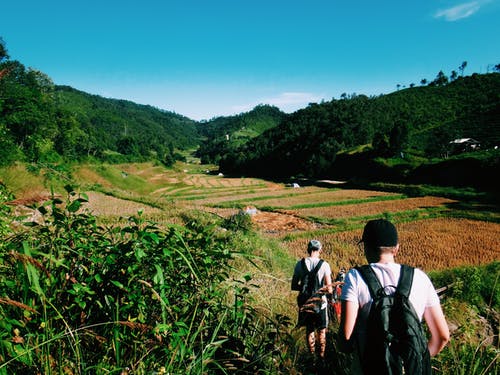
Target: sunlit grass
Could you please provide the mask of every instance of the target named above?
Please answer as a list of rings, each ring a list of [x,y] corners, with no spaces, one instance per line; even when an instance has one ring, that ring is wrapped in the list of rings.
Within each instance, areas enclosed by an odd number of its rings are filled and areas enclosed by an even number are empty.
[[[37,175],[29,172],[24,164],[19,163],[12,166],[0,168],[0,181],[13,193],[16,198],[21,199],[37,196],[50,192],[50,189],[46,187],[44,179],[42,175]]]

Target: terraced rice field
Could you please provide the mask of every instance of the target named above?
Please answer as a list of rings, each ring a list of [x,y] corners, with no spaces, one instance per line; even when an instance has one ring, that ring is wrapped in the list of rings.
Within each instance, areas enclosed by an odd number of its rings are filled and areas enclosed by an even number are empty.
[[[251,216],[256,228],[265,235],[275,237],[295,259],[304,256],[307,242],[312,238],[317,238],[324,243],[324,256],[330,263],[334,272],[341,267],[349,267],[364,262],[364,256],[357,246],[364,223],[371,218],[388,217],[396,224],[400,233],[401,248],[398,259],[428,271],[464,265],[484,264],[500,258],[500,227],[498,217],[491,222],[461,218],[455,209],[457,200],[431,196],[412,198],[399,194],[377,191],[345,189],[336,185],[329,187],[310,186],[297,188],[250,178],[229,178],[206,174],[192,174],[183,172],[166,176],[152,171],[146,176],[147,183],[152,185],[150,197],[161,206],[163,201],[173,203],[182,209],[201,209],[225,218],[237,214],[247,207],[253,207]],[[90,192],[90,205],[98,215],[127,215],[141,209],[151,217],[168,215],[166,210]]]
[[[83,206],[87,209],[94,215],[99,216],[129,216],[137,214],[138,211],[142,211],[146,214],[153,215],[162,213],[160,209],[152,207],[146,204],[142,204],[127,200],[117,198],[96,192],[87,192],[89,203]]]
[[[476,265],[485,264],[500,258],[500,224],[465,219],[438,218],[402,223],[395,222],[398,229],[400,240],[400,250],[397,257],[398,261],[419,267],[427,271],[451,268],[463,265]],[[354,230],[339,232],[324,232],[313,236],[324,243],[324,256],[330,263],[333,269],[348,268],[365,262],[363,253],[357,244],[362,234],[362,228]],[[298,258],[304,256],[308,238],[301,237],[286,242],[286,246],[293,255]]]
[[[394,200],[372,201],[365,203],[362,202],[353,204],[339,205],[334,205],[326,207],[318,207],[290,210],[287,211],[288,213],[298,215],[302,217],[316,217],[340,219],[358,216],[369,216],[378,215],[384,213],[394,213],[412,210],[425,209],[445,206],[457,202],[451,199],[436,197],[418,197],[416,198],[405,198]]]

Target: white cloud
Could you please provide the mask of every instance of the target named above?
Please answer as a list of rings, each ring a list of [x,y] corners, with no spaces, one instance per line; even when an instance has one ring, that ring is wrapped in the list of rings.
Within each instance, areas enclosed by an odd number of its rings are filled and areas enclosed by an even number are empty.
[[[305,107],[310,103],[321,101],[322,99],[321,97],[312,93],[304,92],[284,92],[275,97],[265,98],[256,102],[243,105],[239,106],[234,106],[233,110],[237,112],[244,112],[248,111],[252,109],[256,106],[260,104],[266,104],[273,105],[279,108],[285,112],[292,112],[301,108]]]
[[[443,18],[447,21],[453,22],[461,19],[469,17],[476,13],[480,8],[482,4],[480,1],[474,1],[455,6],[447,9],[437,11],[434,15],[435,18]]]

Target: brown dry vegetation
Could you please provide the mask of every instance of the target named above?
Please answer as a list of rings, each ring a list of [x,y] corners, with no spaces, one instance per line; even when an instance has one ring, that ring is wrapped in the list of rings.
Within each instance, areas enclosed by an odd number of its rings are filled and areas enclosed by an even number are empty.
[[[300,189],[294,189],[298,190],[293,196],[273,199],[261,200],[258,201],[259,206],[284,207],[288,207],[296,205],[321,203],[326,202],[336,202],[359,199],[364,199],[376,197],[398,195],[394,193],[352,189],[348,190],[340,189],[330,190],[323,188],[304,188],[304,190]]]
[[[427,197],[409,198],[403,199],[371,202],[323,207],[306,208],[286,211],[288,213],[302,216],[303,217],[321,217],[333,219],[340,219],[342,218],[370,216],[389,212],[393,213],[424,208],[438,207],[457,202],[448,198],[432,197]]]
[[[88,203],[84,204],[84,209],[88,209],[93,214],[97,216],[122,216],[135,215],[140,210],[149,215],[161,214],[162,210],[143,204],[138,203],[128,200],[120,199],[97,192],[88,192]]]
[[[406,223],[396,224],[399,232],[401,247],[397,259],[401,262],[416,266],[426,271],[439,270],[466,265],[479,265],[489,263],[500,258],[500,224],[462,219],[439,218]],[[357,230],[333,233],[324,233],[316,236],[324,245],[324,258],[330,262],[333,270],[343,267],[349,267],[366,262],[362,252],[358,247],[357,243],[361,237],[362,229]],[[286,246],[294,257],[299,258],[305,255],[307,239],[302,238],[287,242]]]
[[[392,195],[384,192],[311,186],[294,189],[283,185],[250,178],[230,178],[189,171],[190,166],[169,170],[148,163],[137,165],[122,165],[115,168],[142,178],[150,185],[149,189],[159,202],[164,199],[164,206],[168,207],[168,199],[175,200],[175,208],[165,210],[92,191],[88,192],[89,202],[86,207],[99,217],[112,217],[134,215],[140,210],[152,220],[178,222],[178,213],[195,208],[226,218],[239,212],[238,208],[213,208],[210,204],[234,201],[241,205],[288,207],[295,205],[342,201]],[[251,218],[256,227],[264,236],[272,236],[282,243],[284,249],[295,259],[304,255],[307,241],[315,236],[325,244],[325,257],[331,264],[333,270],[364,262],[364,257],[356,245],[362,229],[340,232],[333,225],[330,233],[327,226],[318,224],[309,218],[344,219],[362,220],[366,217],[380,217],[387,213],[391,214],[435,207],[449,207],[457,201],[438,197],[421,197],[393,200],[383,200],[363,203],[267,212],[259,211]],[[412,264],[427,270],[435,270],[463,265],[484,264],[500,258],[500,224],[470,220],[440,218],[415,221],[407,223],[396,223],[400,232],[401,242],[400,261]],[[79,181],[84,181],[88,185],[95,183],[108,187],[110,183],[88,166],[82,166],[74,173]],[[301,234],[295,239],[289,240],[283,239],[286,234]],[[31,192],[32,197],[37,192]]]

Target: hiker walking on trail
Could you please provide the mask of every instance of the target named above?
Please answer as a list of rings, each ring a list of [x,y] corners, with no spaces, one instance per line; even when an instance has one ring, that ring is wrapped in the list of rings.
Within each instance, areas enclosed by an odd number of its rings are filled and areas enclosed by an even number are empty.
[[[331,270],[330,266],[327,262],[320,258],[322,246],[319,240],[311,240],[308,244],[307,250],[308,256],[298,261],[295,267],[292,279],[291,289],[295,291],[299,291],[297,298],[299,309],[299,317],[298,326],[306,326],[306,340],[308,348],[311,354],[315,354],[317,349],[319,358],[324,359],[326,347],[326,332],[328,324],[327,299],[326,295],[331,295],[332,291]],[[316,342],[320,343],[316,348]]]
[[[419,269],[396,263],[395,258],[399,249],[398,235],[395,226],[385,219],[370,220],[365,226],[360,243],[363,243],[365,256],[369,264],[351,269],[347,274],[342,292],[342,310],[339,337],[346,351],[353,350],[356,354],[353,363],[354,373],[373,374],[404,374],[418,375],[431,373],[430,357],[439,353],[449,340],[449,330],[440,305],[440,300],[428,276]],[[428,340],[421,326],[422,316],[431,334]]]

